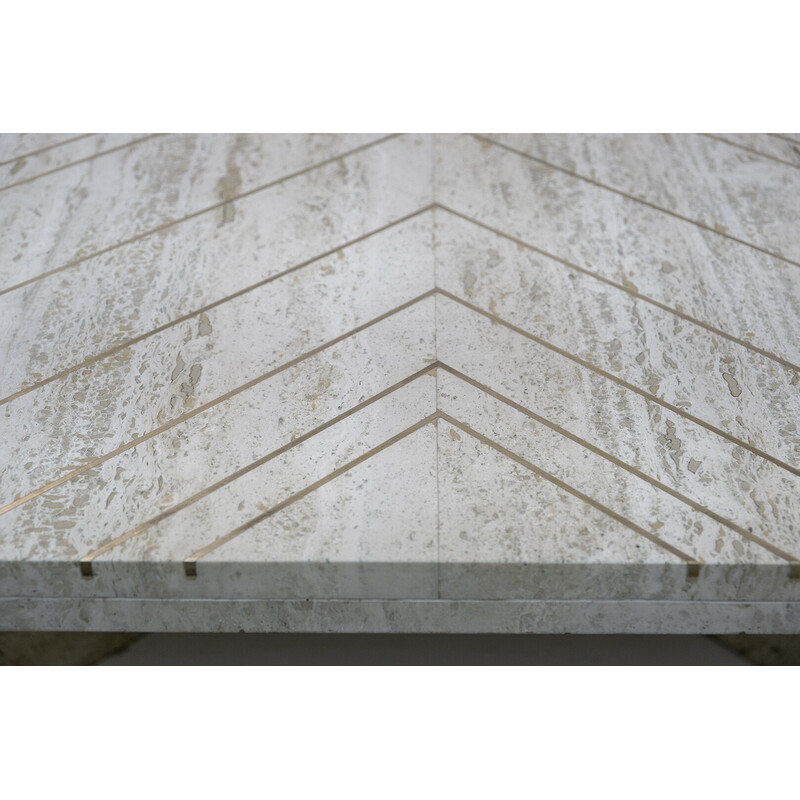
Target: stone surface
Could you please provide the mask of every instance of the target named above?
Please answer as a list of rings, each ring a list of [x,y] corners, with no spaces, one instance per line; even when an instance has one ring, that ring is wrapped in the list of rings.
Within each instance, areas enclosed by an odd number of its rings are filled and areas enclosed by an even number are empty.
[[[800,183],[791,140],[761,133],[670,136],[505,135],[96,135],[0,139],[0,459],[0,629],[555,632],[800,633],[800,263],[796,200]]]
[[[400,633],[562,633],[589,634],[626,632],[648,634],[706,634],[763,633],[794,634],[800,627],[800,614],[795,603],[708,603],[665,601],[567,601],[321,600],[183,600],[102,598],[98,599],[42,598],[34,603],[30,598],[0,598],[0,618],[6,628],[21,630],[45,629],[70,631],[215,632]]]
[[[17,134],[0,134],[0,164],[5,165],[23,158],[34,156],[44,152],[63,147],[81,139],[92,137],[94,134],[84,133],[21,133]]]
[[[718,133],[707,135],[715,137],[719,140],[750,151],[756,155],[765,155],[782,162],[800,167],[800,141],[793,141],[769,134],[739,133]]]
[[[615,190],[710,229],[722,236],[729,237],[796,262],[800,259],[800,234],[796,225],[798,191],[800,187],[800,172],[785,169],[782,165],[698,134],[504,134],[489,138],[542,160],[542,164],[561,169]]]
[[[133,146],[157,134],[114,133],[112,134],[94,134],[82,136],[9,160],[0,160],[0,191],[73,166],[79,163],[105,156]]]

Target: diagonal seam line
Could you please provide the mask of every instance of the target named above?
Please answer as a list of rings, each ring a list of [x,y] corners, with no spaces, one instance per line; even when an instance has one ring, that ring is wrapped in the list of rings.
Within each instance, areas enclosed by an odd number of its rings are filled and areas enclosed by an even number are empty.
[[[799,147],[800,147],[800,141],[788,136],[782,134],[776,133],[768,133],[767,135],[771,136],[778,139],[788,142]]]
[[[769,159],[778,163],[795,168],[800,169],[800,165],[772,155],[760,151],[752,147],[735,142],[718,135],[709,133],[701,133],[700,135],[705,137],[725,144],[732,147],[738,148],[760,157]]]
[[[713,333],[773,360],[788,368],[800,370],[796,365],[711,326],[687,316],[643,295],[630,291],[624,287],[547,252],[452,209],[438,204],[432,204],[418,210],[294,266],[225,297],[190,312],[136,337],[130,339],[14,393],[0,400],[1,406],[47,384],[114,354],[143,340],[236,298],[325,258],[338,251],[354,245],[397,225],[401,224],[436,207],[464,220],[543,255],[580,272],[641,299],[690,322],[697,324]]]
[[[335,247],[220,299],[185,314],[140,335],[126,340],[117,345],[22,389],[0,400],[0,406],[8,403],[51,382],[58,380],[72,373],[113,355],[150,337],[248,293],[329,257],[340,250],[349,248],[385,231],[402,224],[432,209],[434,205],[430,204],[424,207]]]
[[[1,515],[49,490],[58,486],[122,453],[223,402],[329,348],[404,310],[434,294],[435,289],[431,289],[383,314],[346,332],[323,344],[251,380],[143,435],[124,444],[114,450],[87,463],[0,508]]]
[[[258,459],[228,475],[211,485],[154,516],[142,523],[99,547],[80,559],[81,573],[85,578],[93,575],[91,562],[106,552],[150,528],[212,493],[314,437],[318,434],[346,419],[430,372],[438,365],[434,364],[426,366],[407,377],[298,437],[289,441]]]
[[[696,565],[700,563],[684,552],[637,525],[628,519],[552,475],[526,459],[521,457],[446,413],[440,412],[441,418],[451,424],[456,426],[467,434],[493,448],[500,453],[581,500],[604,513],[659,546],[692,565]]]
[[[0,167],[8,165],[20,160],[25,159],[62,146],[78,141],[82,139],[97,135],[97,133],[84,133],[77,136],[22,154],[14,158],[3,161],[0,161]]]
[[[517,155],[541,164],[571,177],[585,182],[651,208],[655,210],[696,226],[701,229],[735,242],[787,263],[800,267],[800,262],[795,261],[781,254],[764,248],[751,242],[720,231],[699,221],[657,205],[649,201],[602,183],[591,178],[547,161],[480,134],[470,134],[477,140],[506,150]]]
[[[439,418],[441,414],[437,411],[361,455],[333,471],[321,479],[313,483],[223,536],[184,559],[184,569],[187,577],[196,577],[196,561],[225,544],[242,533],[280,511],[377,454],[400,441],[421,428]]]
[[[439,294],[555,352],[651,401],[656,403],[728,440],[794,474],[800,474],[799,470],[683,411],[667,402],[655,397],[611,374],[500,318],[442,289],[434,288],[362,325],[256,378],[173,420],[70,472],[34,491],[13,501],[0,509],[0,515],[57,486],[123,452],[222,402],[292,366],[381,321],[428,297]]]
[[[789,369],[800,371],[799,366],[776,354],[759,347],[711,325],[688,315],[659,301],[582,267],[554,254],[454,209],[437,202],[433,204],[435,207],[486,230],[498,236],[555,261],[568,268],[574,270],[672,314],[679,318],[703,328],[708,331],[770,359]]]
[[[446,364],[439,361],[438,367],[527,416],[632,474],[640,479],[689,506],[693,509],[730,528],[744,538],[751,541],[792,564],[800,564],[800,559],[792,555],[738,524],[720,515],[663,483],[579,437],[569,431],[474,379]]]
[[[419,370],[408,377],[280,447],[160,513],[91,552],[79,560],[81,573],[85,578],[93,575],[91,562],[99,556],[186,508],[217,490],[288,451],[415,380],[440,368],[520,412],[611,462],[649,484],[740,534],[744,538],[760,546],[791,564],[799,564],[800,560],[796,558],[739,525],[694,501],[612,455],[589,443],[554,423],[446,364],[437,361]]]
[[[293,179],[370,148],[378,146],[402,134],[390,134],[383,137],[299,170],[219,202],[135,235],[101,249],[85,255],[14,285],[0,289],[0,296],[62,271],[76,266],[92,258],[98,257],[111,251],[161,232],[194,218],[213,211]]]
[[[160,133],[154,133],[108,149],[60,166],[19,181],[4,186],[0,186],[0,192],[20,186],[67,169],[124,149],[134,147],[139,144],[164,135]]]
[[[648,393],[644,390],[541,338],[445,290],[437,288],[436,292],[480,315],[505,327],[510,330],[535,342],[609,380],[635,393],[649,401],[655,403],[743,448],[764,459],[800,477],[800,470],[714,426],[692,415],[664,400]]]

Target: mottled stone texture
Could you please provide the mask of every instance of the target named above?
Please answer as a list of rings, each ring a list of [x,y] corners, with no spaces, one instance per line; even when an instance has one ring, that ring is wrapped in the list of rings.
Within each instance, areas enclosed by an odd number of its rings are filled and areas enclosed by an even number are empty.
[[[799,164],[791,140],[765,135],[274,135],[25,135],[0,140],[0,629],[557,632],[800,633],[800,303]]]

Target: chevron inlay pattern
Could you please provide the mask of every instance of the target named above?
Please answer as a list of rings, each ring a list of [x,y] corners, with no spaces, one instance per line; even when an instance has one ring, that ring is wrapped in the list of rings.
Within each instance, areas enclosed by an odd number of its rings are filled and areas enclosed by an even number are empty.
[[[0,136],[0,628],[167,629],[674,631],[729,630],[800,632],[800,161],[789,140],[767,135],[296,135],[53,134]]]

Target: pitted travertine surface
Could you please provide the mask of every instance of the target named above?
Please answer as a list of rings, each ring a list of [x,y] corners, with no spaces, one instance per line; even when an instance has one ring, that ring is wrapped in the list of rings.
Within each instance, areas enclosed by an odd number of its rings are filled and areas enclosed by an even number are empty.
[[[115,134],[0,134],[0,629],[800,633],[800,141],[795,134],[445,134]]]

